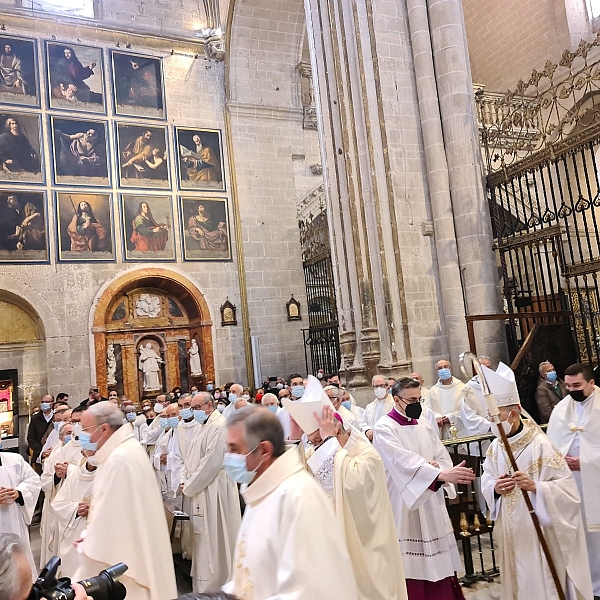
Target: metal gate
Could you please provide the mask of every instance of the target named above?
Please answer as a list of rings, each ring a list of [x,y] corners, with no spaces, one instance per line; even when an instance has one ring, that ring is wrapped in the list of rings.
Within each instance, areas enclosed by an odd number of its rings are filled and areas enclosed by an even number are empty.
[[[477,105],[488,176],[488,190],[501,283],[506,313],[556,313],[566,311],[575,351],[569,351],[570,341],[557,333],[558,344],[548,343],[549,360],[557,361],[562,368],[577,359],[597,367],[600,361],[600,292],[598,286],[600,258],[600,41],[597,37],[593,42],[581,42],[576,52],[565,51],[559,64],[547,63],[543,71],[534,71],[527,82],[520,82],[515,90],[504,95],[477,92]],[[528,334],[526,322],[511,319],[507,331],[510,346],[518,347]],[[545,324],[558,324],[559,320],[549,316]]]

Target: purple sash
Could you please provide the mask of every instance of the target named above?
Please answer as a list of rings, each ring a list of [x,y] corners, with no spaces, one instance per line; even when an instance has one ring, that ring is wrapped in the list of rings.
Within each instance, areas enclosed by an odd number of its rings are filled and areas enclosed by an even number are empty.
[[[409,418],[399,413],[396,409],[392,409],[392,411],[386,415],[402,426],[417,425],[419,420]]]

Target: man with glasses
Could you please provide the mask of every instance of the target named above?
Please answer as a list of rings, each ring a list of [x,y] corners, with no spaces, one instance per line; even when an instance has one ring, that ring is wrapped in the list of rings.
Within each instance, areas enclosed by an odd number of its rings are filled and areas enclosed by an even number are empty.
[[[373,429],[381,417],[389,413],[392,409],[394,405],[394,401],[389,393],[389,389],[385,377],[381,375],[375,375],[372,379],[372,386],[375,398],[371,403],[366,406],[364,414],[365,427],[365,434],[370,441],[373,441]]]
[[[441,489],[445,486],[448,497],[457,497],[452,484],[467,484],[473,481],[475,476],[471,469],[465,468],[465,461],[453,468],[449,454],[428,421],[420,418],[422,410],[420,383],[410,378],[403,378],[396,381],[390,390],[395,405],[390,412],[382,417],[374,427],[373,445],[382,457],[387,475],[387,485],[394,514],[405,571],[409,576],[406,580],[409,599],[434,598],[464,599],[454,572],[462,568],[452,526]]]

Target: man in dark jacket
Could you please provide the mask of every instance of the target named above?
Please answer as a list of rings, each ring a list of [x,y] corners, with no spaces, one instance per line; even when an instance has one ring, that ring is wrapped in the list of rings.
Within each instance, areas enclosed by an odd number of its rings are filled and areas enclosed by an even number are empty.
[[[42,448],[42,442],[48,430],[53,428],[53,413],[54,397],[50,394],[42,396],[40,407],[40,412],[34,415],[31,419],[27,435],[28,446],[31,456],[31,466],[39,474],[41,474],[41,466],[37,463],[37,459],[41,452]]]
[[[566,396],[567,392],[563,380],[559,379],[553,364],[548,361],[543,361],[539,366],[540,381],[536,390],[535,397],[539,412],[540,423],[544,424],[548,422],[551,413],[556,404]]]

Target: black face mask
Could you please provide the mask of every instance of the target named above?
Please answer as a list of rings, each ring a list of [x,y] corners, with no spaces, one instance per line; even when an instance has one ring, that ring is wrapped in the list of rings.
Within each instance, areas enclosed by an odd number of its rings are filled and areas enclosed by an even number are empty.
[[[148,418],[146,419],[147,425],[151,425],[154,419]]]
[[[574,401],[578,402],[582,402],[586,400],[586,397],[583,390],[573,390],[569,392],[569,394]]]
[[[410,403],[406,405],[405,412],[407,417],[415,420],[419,419],[422,413],[422,407],[420,401],[415,403]]]

